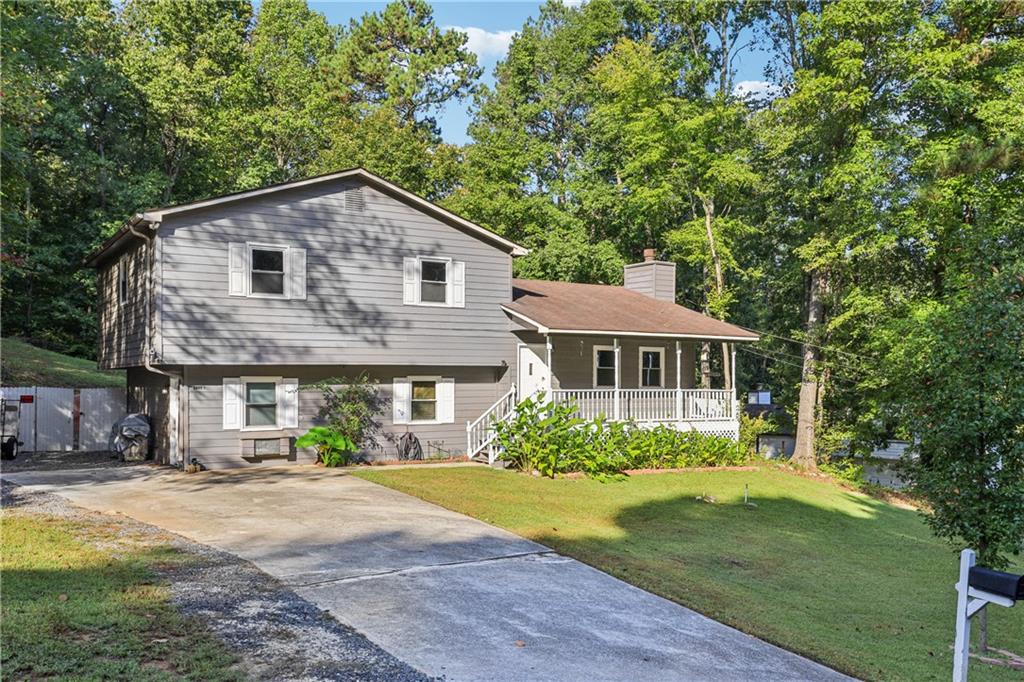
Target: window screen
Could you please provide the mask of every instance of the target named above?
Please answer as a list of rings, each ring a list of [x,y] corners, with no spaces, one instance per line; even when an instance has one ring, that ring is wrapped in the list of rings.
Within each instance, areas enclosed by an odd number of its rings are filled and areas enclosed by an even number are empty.
[[[412,421],[431,421],[436,419],[437,415],[437,399],[436,382],[432,381],[412,381],[411,414]]]
[[[447,303],[447,262],[421,261],[421,267],[420,298],[421,302],[436,303]]]
[[[272,382],[251,382],[245,384],[245,427],[276,426],[277,418],[276,384]]]
[[[253,248],[251,254],[251,284],[250,289],[251,293],[261,294],[284,295],[284,250]]]

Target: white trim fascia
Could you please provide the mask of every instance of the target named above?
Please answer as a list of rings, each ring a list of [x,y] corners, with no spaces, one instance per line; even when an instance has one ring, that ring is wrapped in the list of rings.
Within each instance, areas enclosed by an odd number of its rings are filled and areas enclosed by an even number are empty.
[[[482,237],[498,243],[509,249],[513,256],[520,256],[528,254],[529,250],[501,236],[447,210],[438,205],[361,168],[356,168],[326,175],[233,194],[166,208],[147,211],[141,214],[142,219],[149,221],[162,221],[166,215],[173,215],[180,212],[196,210],[229,202],[242,200],[280,191],[289,190],[352,177],[359,177],[371,183],[384,185],[391,191],[418,206],[440,213],[453,222]]]
[[[665,365],[666,349],[662,346],[639,346],[638,351],[638,388],[642,389],[659,388],[665,388]],[[660,382],[658,386],[645,386],[643,383],[643,352],[657,352],[660,356],[659,374]]]
[[[536,328],[539,333],[544,334],[549,333],[549,328],[523,314],[511,309],[506,306],[502,305],[501,308],[505,313],[522,320],[528,324]]]
[[[606,330],[585,330],[557,329],[545,327],[546,333],[554,334],[581,335],[621,336],[634,337],[671,338],[723,341],[754,342],[759,340],[760,336],[747,337],[690,334],[651,332],[616,331]],[[518,316],[529,319],[522,315]]]

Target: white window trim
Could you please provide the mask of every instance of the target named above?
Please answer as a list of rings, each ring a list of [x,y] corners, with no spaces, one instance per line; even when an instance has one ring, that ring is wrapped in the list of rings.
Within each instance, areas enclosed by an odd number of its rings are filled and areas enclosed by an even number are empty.
[[[603,388],[614,388],[616,384],[606,385],[598,385],[597,379],[598,373],[598,351],[611,351],[616,362],[618,361],[618,355],[615,351],[615,347],[610,345],[594,345],[592,355],[592,384],[594,389]],[[612,365],[617,373],[618,368]]]
[[[248,383],[266,383],[273,382],[275,389],[275,402],[279,386],[284,378],[280,376],[275,377],[261,376],[244,376],[239,378],[241,385],[241,412],[240,431],[245,432],[276,431],[280,431],[280,405],[275,404],[275,425],[251,426],[246,425],[246,414],[247,410],[246,389]]]
[[[288,291],[291,263],[289,251],[291,247],[287,245],[263,243],[247,242],[247,261],[248,269],[245,280],[246,284],[246,296],[252,298],[279,299],[289,299],[289,291]],[[253,250],[270,250],[281,251],[283,264],[282,277],[282,294],[256,293],[252,292]]]
[[[660,347],[640,346],[638,353],[638,361],[639,365],[638,376],[638,388],[665,388],[665,374],[666,370],[665,361],[665,347]],[[659,364],[659,376],[660,380],[659,384],[650,386],[644,385],[643,380],[644,367],[643,364],[643,354],[646,352],[654,352],[658,353],[660,357]]]
[[[416,288],[415,293],[416,305],[430,307],[452,307],[453,295],[453,258],[422,256],[416,256]],[[438,263],[444,263],[446,267],[445,294],[445,302],[426,302],[421,300],[422,292],[422,264],[425,262]]]
[[[438,386],[444,377],[440,376],[409,376],[405,378],[409,381],[409,407],[408,424],[420,424],[424,425],[439,424],[443,423],[437,417],[440,407],[439,403]],[[413,383],[418,381],[432,381],[435,385],[435,418],[431,420],[417,420],[413,418],[413,411],[412,406],[415,401],[413,397]]]

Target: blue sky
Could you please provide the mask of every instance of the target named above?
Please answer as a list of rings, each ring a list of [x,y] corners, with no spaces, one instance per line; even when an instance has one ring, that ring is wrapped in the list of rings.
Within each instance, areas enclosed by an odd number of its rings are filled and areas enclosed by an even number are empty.
[[[456,27],[469,35],[469,48],[477,54],[479,62],[485,72],[483,80],[489,84],[493,83],[493,70],[498,61],[504,57],[512,37],[529,17],[536,17],[543,2],[453,2],[433,1],[435,22],[442,27]],[[309,0],[310,8],[325,15],[330,23],[347,25],[350,19],[359,17],[368,12],[378,12],[386,6],[386,2],[334,2]],[[449,103],[438,118],[444,140],[461,145],[469,140],[465,130],[470,120],[469,111],[470,101]],[[758,91],[763,88],[765,54],[748,51],[736,59],[738,89]]]

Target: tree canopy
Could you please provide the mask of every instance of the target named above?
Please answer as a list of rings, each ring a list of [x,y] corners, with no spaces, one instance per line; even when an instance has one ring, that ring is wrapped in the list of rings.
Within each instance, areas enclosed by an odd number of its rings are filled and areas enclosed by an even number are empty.
[[[514,264],[520,276],[616,284],[645,247],[678,263],[678,303],[762,332],[759,344],[739,347],[739,368],[729,366],[729,349],[704,347],[699,368],[704,383],[738,380],[740,389],[771,388],[798,437],[797,461],[808,468],[840,449],[859,453],[892,436],[912,440],[920,457],[911,478],[933,503],[935,530],[980,545],[993,562],[1020,547],[1020,514],[1001,528],[978,526],[979,510],[1021,508],[1021,348],[1019,263],[1024,262],[1024,18],[1019,3],[990,0],[777,0],[590,1],[577,7],[551,0],[520,28],[488,85],[464,34],[438,26],[425,0],[400,0],[338,28],[300,0],[205,2],[201,0],[49,0],[3,3],[2,281],[4,334],[26,336],[54,349],[90,358],[96,342],[95,279],[81,259],[136,210],[361,165],[532,249]],[[768,52],[767,87],[753,96],[736,85],[736,57],[748,48]],[[470,143],[451,145],[441,138],[436,119],[445,105],[471,100]]]

